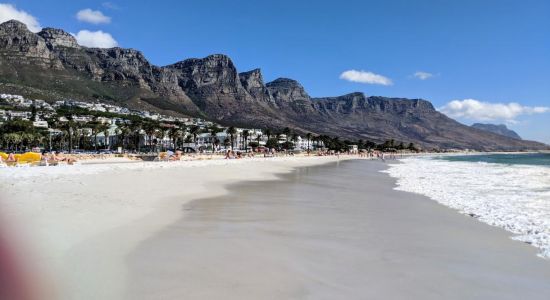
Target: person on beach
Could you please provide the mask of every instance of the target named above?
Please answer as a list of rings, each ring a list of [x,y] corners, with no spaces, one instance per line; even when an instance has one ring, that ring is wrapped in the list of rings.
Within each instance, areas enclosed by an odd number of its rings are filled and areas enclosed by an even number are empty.
[[[232,150],[227,150],[225,159],[235,159],[235,157]]]
[[[16,159],[14,154],[12,153],[11,153],[8,155],[8,159],[7,157],[6,162],[11,163],[17,162],[17,159]]]
[[[48,160],[48,154],[47,156],[45,152],[41,157],[40,162],[40,166],[47,166],[49,165]]]
[[[170,156],[169,160],[173,161],[177,161],[181,160],[182,156],[182,151],[178,150],[177,151],[176,149],[175,154],[174,154]]]
[[[70,157],[66,157],[61,153],[52,152],[51,159],[56,162],[65,162],[70,165],[74,164],[76,161],[75,159]]]

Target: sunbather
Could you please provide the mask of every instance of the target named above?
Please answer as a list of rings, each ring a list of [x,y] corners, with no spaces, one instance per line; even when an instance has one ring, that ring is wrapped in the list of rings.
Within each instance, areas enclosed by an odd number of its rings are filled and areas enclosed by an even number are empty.
[[[9,163],[17,162],[17,159],[16,159],[14,154],[12,153],[11,152],[8,156],[7,160],[5,161]]]

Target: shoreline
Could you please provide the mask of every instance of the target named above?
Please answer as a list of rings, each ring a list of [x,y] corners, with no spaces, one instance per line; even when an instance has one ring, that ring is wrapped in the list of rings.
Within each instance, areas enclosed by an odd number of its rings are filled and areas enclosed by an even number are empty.
[[[432,160],[431,158],[415,157],[403,159],[402,164],[391,167],[384,172],[396,179],[398,184],[396,190],[408,192],[426,196],[433,201],[451,209],[459,214],[466,215],[481,223],[494,227],[500,228],[508,232],[509,238],[529,245],[539,251],[537,256],[545,260],[550,258],[548,215],[550,207],[548,203],[548,180],[550,173],[549,165],[525,164],[508,164],[503,162],[485,163],[481,164],[470,161],[460,161]]]
[[[32,257],[31,261],[45,271],[43,277],[50,277],[59,293],[64,295],[61,299],[122,299],[127,290],[127,284],[135,283],[134,272],[128,273],[127,265],[132,254],[143,245],[185,220],[194,212],[193,207],[211,199],[233,197],[239,187],[252,185],[267,186],[282,184],[288,179],[307,172],[308,168],[329,168],[333,163],[349,160],[357,160],[349,164],[373,166],[387,165],[379,160],[361,159],[355,156],[313,156],[309,157],[286,157],[234,160],[213,160],[170,162],[147,162],[112,164],[95,164],[41,168],[42,172],[34,172],[35,168],[18,168],[16,176],[2,176],[13,181],[0,183],[3,193],[0,203],[4,209],[2,217],[8,217],[12,225],[21,225],[24,229],[17,232],[33,242],[40,254]],[[466,216],[425,196],[394,190],[397,185],[396,179],[379,171],[366,173],[367,178],[384,183],[379,186],[366,185],[370,193],[380,194],[391,199],[403,194],[406,199],[423,199],[418,203],[421,207],[439,205],[444,215],[466,217],[469,221],[491,228],[481,230],[495,232],[500,236],[506,232],[508,242],[521,244],[511,248],[533,248],[525,244],[510,240],[508,232],[502,229],[493,227]],[[390,191],[380,190],[389,181],[394,182]],[[168,248],[158,253],[169,253],[175,249]],[[434,245],[421,245],[427,249]],[[417,224],[413,223],[409,226],[414,229]],[[411,205],[404,201],[401,205]],[[133,294],[131,299],[138,299]]]
[[[176,222],[141,243],[127,259],[132,276],[125,299],[172,299],[184,296],[194,299],[234,299],[345,298],[349,299],[385,297],[423,299],[515,299],[520,295],[541,300],[550,290],[550,265],[535,256],[536,250],[526,244],[510,240],[505,230],[484,224],[440,204],[425,196],[395,190],[397,180],[381,172],[387,165],[378,161],[354,161],[299,168],[294,172],[281,175],[281,180],[263,182],[245,181],[231,185],[229,194],[198,199],[184,205],[187,213]],[[362,174],[363,184],[354,189],[345,188],[347,184],[356,184],[347,173],[338,170],[352,167],[353,175]],[[334,199],[330,193],[341,196]],[[353,200],[354,195],[364,197]]]

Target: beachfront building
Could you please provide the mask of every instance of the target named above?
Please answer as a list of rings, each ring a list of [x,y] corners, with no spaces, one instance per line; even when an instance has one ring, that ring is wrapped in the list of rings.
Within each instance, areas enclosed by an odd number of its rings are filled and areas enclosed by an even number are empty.
[[[47,121],[39,120],[37,121],[33,121],[33,126],[37,128],[48,128],[48,123]]]
[[[224,132],[219,132],[214,135],[211,133],[202,133],[197,135],[197,139],[196,143],[191,146],[198,151],[219,151],[227,149],[224,145],[230,144],[230,135],[223,131]]]

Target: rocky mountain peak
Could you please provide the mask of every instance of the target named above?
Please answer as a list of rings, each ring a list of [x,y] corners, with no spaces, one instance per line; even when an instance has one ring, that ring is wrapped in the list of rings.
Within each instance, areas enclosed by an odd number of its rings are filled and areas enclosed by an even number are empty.
[[[234,93],[237,89],[242,88],[237,71],[232,61],[228,56],[221,54],[216,54],[201,58],[192,58],[164,67],[173,70],[180,74],[180,81],[185,88],[192,88],[190,87],[200,88],[204,86],[216,87],[216,90],[223,93]]]
[[[248,90],[251,88],[259,88],[264,86],[263,79],[260,69],[256,69],[245,72],[239,73],[239,77],[244,88]]]
[[[270,86],[275,86],[299,88],[303,88],[299,83],[298,81],[288,78],[280,77],[266,84]]]
[[[274,102],[268,91],[263,81],[263,77],[259,68],[245,72],[239,73],[239,78],[243,87],[250,95],[259,100],[265,102]]]
[[[413,99],[411,100],[413,104],[411,105],[415,108],[417,108],[423,110],[431,111],[435,111],[435,109],[432,103],[429,101],[422,99]]]
[[[222,54],[215,54],[202,58],[190,58],[165,67],[169,68],[184,69],[191,66],[195,66],[199,65],[204,68],[210,68],[223,67],[223,68],[227,67],[231,69],[236,69],[233,63],[230,58],[226,55]]]
[[[51,58],[50,53],[44,40],[39,36],[28,30],[27,26],[22,22],[14,20],[11,20],[0,24],[0,50],[17,53],[20,55],[23,54],[30,58]]]
[[[104,58],[112,60],[127,61],[134,61],[139,62],[142,64],[149,64],[143,53],[137,50],[128,48],[112,47],[114,48],[92,48],[87,51],[91,52],[96,53],[101,56],[104,56]]]
[[[52,49],[59,47],[78,48],[80,47],[77,42],[75,37],[61,29],[49,28],[45,28],[37,34],[44,39],[47,45]]]
[[[25,24],[17,20],[10,20],[0,24],[0,32],[8,32],[21,34],[32,33],[27,27]]]
[[[266,84],[266,86],[272,96],[276,101],[283,102],[288,102],[310,100],[310,96],[306,92],[301,84],[295,80],[287,78],[279,78]]]
[[[515,139],[521,140],[522,138],[514,131],[510,129],[505,125],[503,124],[498,125],[492,124],[488,124],[476,123],[470,126],[472,127],[481,130],[497,134]]]

